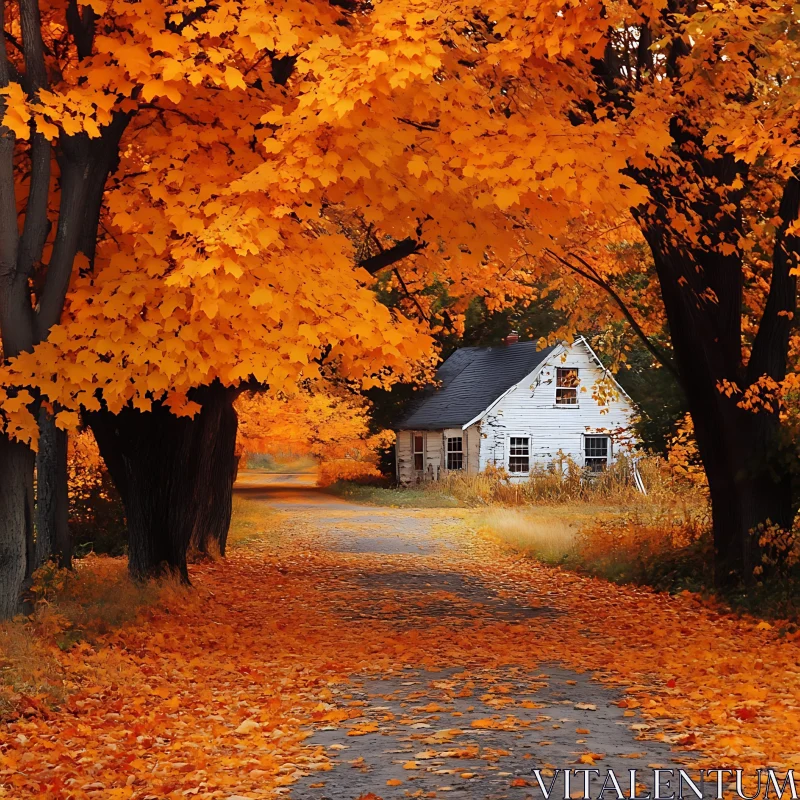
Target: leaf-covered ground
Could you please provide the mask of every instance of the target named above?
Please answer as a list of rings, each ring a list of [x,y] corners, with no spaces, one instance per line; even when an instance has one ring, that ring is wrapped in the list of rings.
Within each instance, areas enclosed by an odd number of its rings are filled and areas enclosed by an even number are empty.
[[[194,588],[93,646],[83,642],[60,656],[72,689],[62,707],[52,710],[32,699],[21,717],[0,729],[0,784],[8,798],[260,798],[285,794],[295,798],[346,800],[368,793],[384,798],[458,796],[474,798],[541,797],[530,770],[612,765],[619,774],[653,765],[791,766],[800,760],[796,721],[800,705],[800,654],[797,639],[757,622],[737,619],[687,596],[674,598],[579,577],[517,557],[473,531],[471,512],[456,510],[369,509],[303,489],[265,492],[251,485],[244,493],[251,521],[264,508],[264,530],[252,530],[225,562],[193,567]]]

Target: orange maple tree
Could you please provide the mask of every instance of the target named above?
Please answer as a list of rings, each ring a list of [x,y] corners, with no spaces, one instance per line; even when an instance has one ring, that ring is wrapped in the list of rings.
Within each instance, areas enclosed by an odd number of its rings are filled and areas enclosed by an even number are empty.
[[[184,547],[196,524],[194,494],[222,456],[230,458],[236,431],[231,405],[238,386],[267,384],[276,392],[317,376],[321,365],[365,386],[413,375],[431,340],[376,301],[368,272],[358,269],[355,247],[335,216],[324,214],[324,188],[333,180],[353,181],[347,152],[305,165],[303,152],[276,159],[275,120],[298,107],[313,85],[293,70],[299,58],[324,42],[364,33],[355,9],[316,3],[275,5],[271,16],[259,4],[228,6],[165,3],[41,6],[30,0],[5,22],[19,48],[2,53],[4,230],[3,350],[9,364],[1,392],[5,426],[0,467],[8,491],[2,501],[4,615],[15,609],[22,580],[32,570],[31,479],[39,400],[44,398],[61,428],[76,424],[76,411],[85,412],[126,504],[131,532],[131,567],[142,576],[166,563],[185,574]],[[25,231],[17,232],[17,202],[21,205],[26,228],[37,231],[38,252],[31,259]],[[281,189],[273,191],[267,179],[246,185],[246,176],[275,169],[283,175]],[[407,208],[397,218],[418,224]],[[53,239],[45,235],[55,217]],[[76,166],[68,159],[74,143]],[[60,246],[59,231],[70,239]]]

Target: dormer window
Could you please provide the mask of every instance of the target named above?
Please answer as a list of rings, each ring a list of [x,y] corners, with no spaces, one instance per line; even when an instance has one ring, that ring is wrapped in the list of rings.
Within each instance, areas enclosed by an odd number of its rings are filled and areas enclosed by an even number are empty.
[[[579,377],[577,368],[566,368],[558,367],[556,371],[556,397],[555,401],[556,405],[570,406],[574,406],[578,404],[578,389]]]

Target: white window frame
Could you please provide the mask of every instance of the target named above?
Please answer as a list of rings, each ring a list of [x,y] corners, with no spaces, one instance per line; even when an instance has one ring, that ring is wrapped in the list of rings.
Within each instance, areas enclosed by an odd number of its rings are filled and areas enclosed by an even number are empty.
[[[462,471],[465,469],[464,448],[464,437],[463,434],[460,436],[445,436],[445,466],[448,471]],[[457,467],[450,467],[450,458],[451,454],[459,454],[460,458],[461,466]],[[450,450],[450,441],[460,440],[460,448],[457,450]]]
[[[426,438],[424,432],[411,432],[412,440],[411,444],[412,456],[412,467],[414,472],[425,472],[425,456]],[[416,440],[418,436],[422,440],[421,450],[416,450]],[[416,457],[419,453],[422,465],[419,469],[416,466]]]
[[[506,439],[505,468],[510,476],[530,475],[532,460],[532,437],[530,433],[521,433],[511,433],[507,434]],[[527,439],[527,449],[528,467],[527,471],[511,471],[511,458],[514,457],[524,458],[524,456],[512,455],[512,439]]]
[[[560,408],[579,408],[580,370],[578,367],[563,366],[556,366],[554,406]],[[569,371],[575,373],[576,382],[574,386],[563,386],[559,384],[559,379],[561,371]],[[574,402],[565,402],[559,400],[559,391],[568,391],[573,389],[575,393]]]
[[[607,442],[606,463],[606,470],[612,462],[613,452],[613,437],[608,433],[596,433],[594,434],[582,434],[581,449],[584,469],[588,469],[587,458],[599,459],[599,456],[586,456],[588,439],[606,438]],[[600,474],[600,471],[590,470],[591,474]]]

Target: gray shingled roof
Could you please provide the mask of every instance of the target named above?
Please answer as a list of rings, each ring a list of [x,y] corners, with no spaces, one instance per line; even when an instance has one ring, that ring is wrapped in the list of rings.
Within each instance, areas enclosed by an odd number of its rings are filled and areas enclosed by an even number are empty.
[[[554,350],[553,346],[538,351],[535,342],[520,342],[492,347],[470,347],[458,349],[437,370],[437,379],[443,383],[440,388],[428,392],[396,427],[401,430],[434,430],[451,427],[459,427],[469,422],[487,408],[504,392],[534,370]]]

